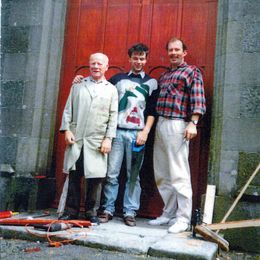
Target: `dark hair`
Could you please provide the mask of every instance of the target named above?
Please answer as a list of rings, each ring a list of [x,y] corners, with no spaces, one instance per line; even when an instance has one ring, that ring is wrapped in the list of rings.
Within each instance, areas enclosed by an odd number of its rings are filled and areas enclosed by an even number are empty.
[[[147,58],[149,52],[149,48],[144,44],[142,43],[138,43],[132,46],[132,47],[128,49],[128,54],[130,58],[134,52],[143,53],[145,53]]]
[[[168,50],[168,47],[169,43],[179,41],[182,43],[183,51],[186,51],[187,49],[187,47],[183,40],[176,37],[172,37],[167,43],[166,46],[166,50]]]

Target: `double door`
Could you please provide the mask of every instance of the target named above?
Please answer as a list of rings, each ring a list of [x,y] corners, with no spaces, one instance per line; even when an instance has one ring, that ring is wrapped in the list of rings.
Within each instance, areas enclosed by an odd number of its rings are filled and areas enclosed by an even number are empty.
[[[133,43],[142,42],[151,47],[145,71],[157,79],[169,64],[165,47],[167,40],[173,36],[181,37],[188,46],[187,62],[198,66],[204,71],[205,90],[207,101],[207,113],[200,124],[198,130],[198,136],[190,144],[190,161],[192,177],[193,195],[193,207],[199,206],[201,194],[205,192],[207,181],[207,168],[209,148],[211,103],[213,91],[213,79],[216,27],[217,0],[105,0],[68,0],[60,86],[60,91],[58,103],[54,158],[54,165],[57,184],[57,192],[54,204],[56,206],[62,190],[64,179],[62,171],[63,156],[65,147],[64,136],[58,132],[65,103],[69,93],[72,80],[76,74],[88,75],[87,63],[89,55],[94,52],[104,52],[110,58],[110,68],[106,74],[107,79],[119,71],[129,71],[129,64],[127,50]],[[153,132],[147,145],[146,156],[141,172],[141,183],[142,189],[140,214],[146,216],[155,216],[160,215],[163,205],[154,181],[152,156],[153,148]],[[122,189],[118,201],[118,209],[120,209],[120,202],[122,198]],[[124,177],[120,177],[122,183]]]

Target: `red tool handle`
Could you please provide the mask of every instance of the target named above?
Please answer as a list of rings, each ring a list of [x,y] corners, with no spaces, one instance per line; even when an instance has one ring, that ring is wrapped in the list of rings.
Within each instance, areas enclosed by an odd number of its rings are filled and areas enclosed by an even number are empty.
[[[19,225],[17,226],[34,225],[40,224],[42,225],[51,224],[55,223],[60,222],[68,224],[72,224],[74,226],[80,226],[78,225],[85,227],[92,226],[91,222],[86,220],[71,220],[65,221],[49,219],[34,219],[30,220],[24,219],[17,219],[11,218],[13,219],[0,220],[0,225]]]
[[[11,217],[13,212],[11,211],[1,211],[0,214],[0,218],[10,218]]]

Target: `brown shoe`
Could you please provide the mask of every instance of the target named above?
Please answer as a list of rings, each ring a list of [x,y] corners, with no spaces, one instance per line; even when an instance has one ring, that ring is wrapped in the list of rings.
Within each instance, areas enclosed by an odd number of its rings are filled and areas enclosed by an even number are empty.
[[[131,216],[125,216],[124,219],[124,221],[127,226],[132,226],[130,227],[136,226],[136,222],[135,217]]]
[[[98,215],[98,220],[99,218],[100,223],[106,223],[110,220],[112,220],[113,216],[105,212],[102,213]]]

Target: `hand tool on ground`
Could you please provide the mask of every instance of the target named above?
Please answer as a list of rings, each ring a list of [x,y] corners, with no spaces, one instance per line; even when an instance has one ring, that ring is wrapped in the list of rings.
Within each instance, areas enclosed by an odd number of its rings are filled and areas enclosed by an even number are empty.
[[[9,218],[15,215],[19,214],[19,212],[15,212],[8,210],[10,211],[1,211],[0,214],[0,219],[7,218]]]
[[[85,227],[87,227],[92,226],[91,222],[86,220],[64,220],[60,221],[51,219],[34,219],[30,220],[26,219],[2,219],[4,220],[0,220],[0,225],[22,226],[31,226],[39,224],[44,225],[55,223],[64,223],[71,224],[76,227],[80,226]]]
[[[39,224],[37,225],[33,225],[34,229],[43,230],[49,232],[55,232],[65,230],[72,228],[73,225],[72,224],[64,223],[54,223],[50,224],[44,225]]]

